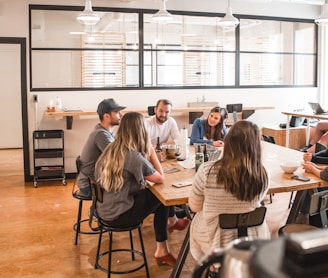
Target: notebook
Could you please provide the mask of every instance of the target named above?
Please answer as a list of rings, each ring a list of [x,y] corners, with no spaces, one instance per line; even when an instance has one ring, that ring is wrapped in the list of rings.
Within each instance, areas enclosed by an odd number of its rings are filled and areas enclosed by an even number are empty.
[[[312,109],[314,114],[317,115],[324,114],[328,114],[328,111],[323,110],[320,104],[319,103],[315,103],[309,102],[309,104],[311,108]]]

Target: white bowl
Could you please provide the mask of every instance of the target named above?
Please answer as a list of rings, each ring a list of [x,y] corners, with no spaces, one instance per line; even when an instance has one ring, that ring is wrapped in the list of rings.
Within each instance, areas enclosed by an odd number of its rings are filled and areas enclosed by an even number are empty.
[[[294,172],[299,168],[300,164],[301,163],[293,162],[282,162],[280,165],[281,169],[286,173],[292,173]]]

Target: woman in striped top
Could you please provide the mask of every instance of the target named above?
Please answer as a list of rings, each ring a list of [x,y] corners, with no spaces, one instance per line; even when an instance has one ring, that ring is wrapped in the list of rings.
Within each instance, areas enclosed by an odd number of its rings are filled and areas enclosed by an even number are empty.
[[[220,247],[224,247],[231,241],[237,238],[237,230],[221,230],[219,224],[219,214],[226,213],[242,213],[251,211],[260,206],[262,201],[268,190],[269,176],[268,172],[261,162],[260,130],[254,123],[247,121],[239,121],[232,126],[224,141],[224,149],[222,158],[220,160],[203,163],[198,170],[194,179],[191,193],[189,199],[189,204],[192,211],[196,212],[191,224],[190,235],[190,247],[191,253],[196,260],[201,260],[204,256],[209,254],[215,248]],[[260,226],[251,228],[248,231],[249,236],[264,238],[269,238],[270,234],[266,222]]]

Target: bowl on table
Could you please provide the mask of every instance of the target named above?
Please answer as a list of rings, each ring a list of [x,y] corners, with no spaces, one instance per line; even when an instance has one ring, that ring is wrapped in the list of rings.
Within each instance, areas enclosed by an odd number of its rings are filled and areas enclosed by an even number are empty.
[[[286,161],[288,162],[282,162],[280,165],[281,168],[284,172],[289,174],[293,173],[300,167],[300,163],[298,162],[290,161]]]
[[[167,158],[176,158],[180,153],[180,146],[178,145],[170,144],[168,145],[162,145],[162,149],[166,150],[165,151],[165,154]]]

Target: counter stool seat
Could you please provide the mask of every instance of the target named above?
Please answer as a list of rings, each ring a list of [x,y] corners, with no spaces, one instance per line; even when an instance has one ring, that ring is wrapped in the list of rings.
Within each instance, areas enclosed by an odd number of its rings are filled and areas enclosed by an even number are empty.
[[[99,231],[85,230],[81,230],[81,223],[90,221],[89,220],[89,218],[81,219],[82,217],[83,205],[83,201],[92,201],[92,197],[90,196],[86,196],[82,194],[81,194],[80,190],[75,190],[77,191],[72,192],[72,196],[77,199],[79,200],[79,204],[78,208],[77,219],[76,223],[73,226],[73,228],[75,232],[75,239],[74,244],[77,245],[78,243],[78,235],[81,234],[99,234]]]
[[[128,274],[139,270],[144,267],[146,272],[146,277],[149,278],[150,277],[148,267],[142,234],[141,227],[143,222],[127,227],[112,227],[97,214],[97,227],[93,227],[92,215],[96,214],[96,208],[97,202],[103,202],[103,193],[102,189],[99,184],[93,181],[90,181],[93,201],[92,204],[90,216],[89,223],[90,228],[94,231],[99,231],[99,237],[96,255],[95,264],[95,268],[103,271],[107,273],[107,277],[109,277],[113,274]],[[124,232],[129,232],[130,248],[121,248],[122,241],[118,242],[121,246],[114,249],[113,246],[113,233],[120,233]],[[116,260],[120,262],[123,260],[122,265],[113,270],[112,265],[112,257],[113,253],[123,253],[122,259]],[[102,240],[102,236],[104,232],[108,232],[109,236],[109,243],[108,250],[101,253],[100,252]],[[137,250],[134,246],[133,238],[132,233],[134,230],[138,230],[138,234],[141,251]],[[102,265],[100,261],[104,256],[108,256],[107,267]],[[136,259],[135,255],[141,256],[142,260],[141,262],[136,262],[135,263]],[[131,259],[134,263],[131,262],[124,253],[131,253]],[[125,260],[129,260],[126,262]]]
[[[92,201],[92,196],[87,196],[82,193],[79,189],[75,190],[75,181],[72,191],[72,196],[77,199],[79,200],[77,219],[76,223],[72,226],[75,232],[75,239],[74,244],[77,245],[78,243],[78,235],[81,234],[99,234],[99,231],[95,231],[90,229],[85,231],[86,230],[81,230],[81,223],[89,221],[89,218],[83,219],[81,219],[82,217],[83,201]],[[80,157],[79,155],[76,159],[76,161],[77,177],[80,171],[81,162]]]
[[[290,224],[282,227],[278,230],[278,235],[281,236],[285,236],[289,235],[293,233],[298,233],[313,230],[319,230],[320,228],[311,225],[305,224]]]

